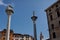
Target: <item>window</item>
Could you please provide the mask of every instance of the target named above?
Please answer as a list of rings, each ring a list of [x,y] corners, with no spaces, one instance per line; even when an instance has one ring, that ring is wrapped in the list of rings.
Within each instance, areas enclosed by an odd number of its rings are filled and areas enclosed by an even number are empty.
[[[29,40],[29,36],[26,36],[26,40]]]
[[[52,15],[51,14],[50,16],[51,22],[53,19]]]
[[[26,40],[29,40],[29,38],[26,38]]]
[[[20,37],[17,35],[15,35],[15,37]]]
[[[21,39],[19,40],[23,40],[25,39]]]
[[[5,38],[2,39],[5,40]]]
[[[19,39],[14,39],[17,40]]]
[[[54,24],[51,24],[52,29],[54,29]]]
[[[51,9],[48,11],[51,12]]]
[[[58,7],[58,5],[55,6]]]
[[[57,16],[60,17],[60,12],[58,10],[57,12]]]
[[[26,36],[26,38],[29,38],[29,36]]]
[[[56,35],[54,31],[53,34],[53,38],[56,38]]]
[[[23,36],[20,37],[25,38]]]
[[[59,20],[59,24],[60,26],[60,22]]]

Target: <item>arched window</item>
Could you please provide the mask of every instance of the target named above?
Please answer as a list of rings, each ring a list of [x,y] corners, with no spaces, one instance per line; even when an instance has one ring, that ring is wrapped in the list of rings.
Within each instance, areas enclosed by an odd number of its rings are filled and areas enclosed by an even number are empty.
[[[51,27],[54,31],[54,24],[51,24]]]
[[[53,32],[53,38],[56,38],[56,34],[57,33]]]
[[[58,10],[57,12],[57,16],[60,17],[60,12]]]
[[[53,17],[54,16],[50,15],[50,19],[52,22],[53,18]]]

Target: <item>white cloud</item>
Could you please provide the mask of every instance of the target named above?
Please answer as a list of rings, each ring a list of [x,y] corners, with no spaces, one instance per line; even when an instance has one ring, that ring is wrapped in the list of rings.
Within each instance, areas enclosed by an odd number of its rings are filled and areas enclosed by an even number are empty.
[[[4,3],[3,0],[0,0],[0,5],[2,5],[6,6],[8,5]]]

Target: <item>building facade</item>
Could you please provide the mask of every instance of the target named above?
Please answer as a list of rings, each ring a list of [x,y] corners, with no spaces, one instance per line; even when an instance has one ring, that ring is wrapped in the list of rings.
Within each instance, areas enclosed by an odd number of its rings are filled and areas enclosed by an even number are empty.
[[[0,40],[6,40],[6,34],[7,36],[6,31],[6,29],[5,29],[1,31],[0,32]],[[14,39],[13,38],[13,32],[14,31],[10,30],[10,40]]]
[[[27,34],[24,34],[14,33],[13,30],[10,30],[10,40],[33,40],[35,39],[31,36]],[[5,29],[1,31],[0,32],[0,40],[6,40],[6,34],[7,36],[6,31],[6,29]]]
[[[33,40],[35,39],[31,36],[27,34],[21,35],[23,34],[14,33],[13,36],[13,40]]]
[[[60,0],[59,0],[53,4],[44,11],[46,11],[48,23],[49,35],[50,36],[49,40],[60,40]]]

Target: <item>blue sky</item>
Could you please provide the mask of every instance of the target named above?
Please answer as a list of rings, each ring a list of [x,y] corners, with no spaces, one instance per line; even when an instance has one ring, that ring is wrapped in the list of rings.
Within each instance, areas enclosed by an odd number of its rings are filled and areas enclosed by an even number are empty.
[[[37,36],[38,40],[40,39],[40,32],[42,32],[44,36],[45,39],[49,37],[48,28],[47,19],[46,14],[44,10],[52,4],[58,0],[1,0],[0,3],[0,30],[4,30],[2,29],[6,28],[7,24],[7,16],[5,11],[7,4],[12,4],[12,5],[14,8],[14,14],[12,14],[11,27],[12,30],[13,28],[14,32],[22,34],[28,34],[33,36],[33,23],[31,19],[31,16],[34,14],[32,14],[34,10],[35,12],[35,13],[38,18],[36,21],[37,32]]]

